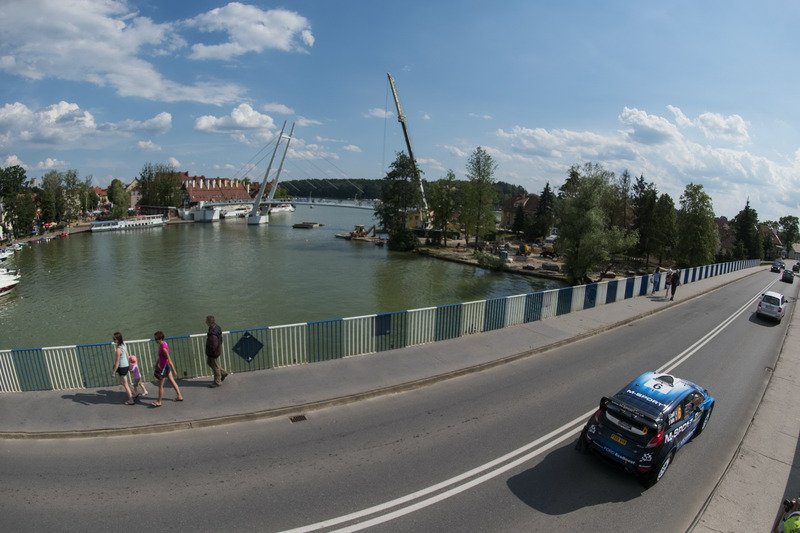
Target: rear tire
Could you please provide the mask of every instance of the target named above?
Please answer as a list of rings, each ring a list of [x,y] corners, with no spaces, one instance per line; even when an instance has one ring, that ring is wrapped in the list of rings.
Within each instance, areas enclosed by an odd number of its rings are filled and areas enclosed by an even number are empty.
[[[664,475],[671,464],[675,454],[675,450],[669,452],[653,470],[642,479],[643,483],[646,488],[649,488],[656,484]]]

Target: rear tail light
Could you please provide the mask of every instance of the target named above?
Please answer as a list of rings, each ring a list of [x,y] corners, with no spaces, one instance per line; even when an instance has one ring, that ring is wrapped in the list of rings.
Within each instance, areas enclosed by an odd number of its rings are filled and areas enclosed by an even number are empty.
[[[663,442],[664,438],[664,433],[663,431],[659,431],[648,443],[645,447],[646,448],[654,448],[658,446]]]

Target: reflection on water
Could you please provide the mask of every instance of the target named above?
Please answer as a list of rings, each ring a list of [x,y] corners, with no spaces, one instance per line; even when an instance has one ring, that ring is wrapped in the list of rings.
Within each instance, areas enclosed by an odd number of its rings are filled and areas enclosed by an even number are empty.
[[[23,279],[13,294],[0,301],[0,349],[99,343],[110,342],[114,331],[121,331],[127,339],[148,339],[159,328],[168,336],[203,333],[205,316],[213,313],[224,330],[232,330],[324,320],[436,306],[539,291],[557,286],[555,282],[520,276],[494,273],[454,263],[411,254],[393,253],[372,244],[335,239],[335,234],[350,231],[355,224],[373,225],[372,212],[344,208],[299,206],[296,212],[273,215],[268,226],[248,226],[243,218],[208,224],[178,224],[160,228],[95,234],[83,233],[46,243],[30,245],[16,255],[14,267],[22,269]],[[326,225],[315,229],[293,229],[292,224],[302,221],[315,221]]]

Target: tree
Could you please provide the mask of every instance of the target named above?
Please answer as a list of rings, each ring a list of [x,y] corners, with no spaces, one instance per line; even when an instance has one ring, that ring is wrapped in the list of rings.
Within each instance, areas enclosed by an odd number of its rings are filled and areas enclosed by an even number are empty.
[[[421,192],[416,182],[416,175],[415,168],[409,156],[402,152],[398,152],[395,161],[390,165],[390,169],[383,181],[382,196],[382,202],[375,210],[375,216],[389,235],[387,245],[390,250],[403,251],[409,251],[415,248],[417,244],[417,240],[413,232],[408,226],[408,217],[409,211],[418,210],[421,204]]]
[[[758,228],[758,216],[756,211],[750,207],[748,198],[745,208],[737,214],[733,221],[733,229],[737,241],[737,248],[734,249],[736,259],[761,259],[763,251],[762,235]],[[741,244],[740,249],[738,245]]]
[[[531,241],[547,237],[555,226],[556,216],[556,197],[551,188],[549,182],[547,182],[539,197],[539,202],[530,224],[526,229],[526,233],[525,238]]]
[[[42,177],[42,183],[40,199],[41,204],[42,222],[57,222],[63,219],[66,205],[64,192],[63,175],[55,170],[51,170]]]
[[[183,204],[182,179],[180,173],[169,165],[145,163],[138,178],[138,188],[141,194],[140,205],[153,206],[175,207]]]
[[[654,245],[653,241],[659,219],[655,216],[658,199],[658,195],[657,190],[654,184],[646,182],[642,174],[633,185],[633,194],[631,200],[631,204],[633,215],[633,229],[637,230],[639,237],[639,241],[637,247],[637,251],[642,254],[646,261],[649,261],[649,257]]]
[[[111,214],[113,218],[123,218],[127,215],[127,211],[129,203],[129,196],[125,190],[125,188],[121,181],[117,179],[113,179],[108,189],[107,193],[109,200],[113,205]]]
[[[511,227],[511,231],[516,234],[519,235],[523,234],[525,227],[529,225],[523,204],[520,202],[516,208]]]
[[[455,173],[449,169],[445,177],[435,182],[429,187],[430,195],[430,208],[433,213],[433,228],[438,231],[444,240],[444,245],[447,246],[447,234],[448,226],[454,222],[457,208],[457,193]]]
[[[78,172],[75,170],[68,170],[63,176],[65,220],[69,221],[72,220],[80,208],[80,200],[79,196],[80,190],[80,183],[78,179]]]
[[[10,225],[13,230],[15,235],[24,229],[26,230],[31,227],[33,216],[27,217],[27,211],[23,213],[19,211],[25,207],[25,202],[20,200],[20,196],[25,194],[27,181],[26,172],[23,167],[17,165],[0,169],[0,207],[2,218]]]
[[[586,164],[583,169],[588,173],[583,176],[578,168],[573,166],[569,171],[568,186],[561,189],[559,199],[559,210],[561,222],[559,229],[559,248],[565,259],[564,268],[568,283],[579,284],[588,281],[588,274],[604,261],[609,254],[623,251],[636,242],[638,236],[635,231],[626,237],[622,228],[611,225],[611,214],[603,208],[603,200],[607,197],[610,186],[607,173],[598,165]]]
[[[466,197],[462,213],[465,227],[475,235],[475,245],[477,249],[479,239],[494,231],[496,227],[496,218],[494,210],[495,196],[493,175],[497,165],[489,154],[479,146],[470,157],[467,164],[467,176],[469,180],[466,190]]]
[[[677,227],[677,214],[673,199],[667,194],[662,194],[657,201],[654,210],[654,218],[656,222],[652,236],[652,252],[658,256],[658,262],[661,266],[665,257],[671,255],[676,243]]]
[[[791,250],[794,244],[800,241],[800,220],[795,216],[783,216],[779,220],[780,228],[779,235],[784,246],[784,248],[787,252]]]
[[[717,229],[714,219],[714,213],[711,199],[709,195],[703,191],[703,186],[690,183],[686,187],[680,199],[681,205],[677,217],[677,226],[678,230],[675,257],[679,267],[685,267],[709,264],[713,262],[719,242]]]

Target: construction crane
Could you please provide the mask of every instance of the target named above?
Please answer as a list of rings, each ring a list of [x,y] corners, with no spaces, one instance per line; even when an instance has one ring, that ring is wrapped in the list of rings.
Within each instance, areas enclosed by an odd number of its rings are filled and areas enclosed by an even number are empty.
[[[394,80],[390,73],[387,73],[397,110],[398,114],[398,121],[401,124],[407,147],[409,157],[411,161],[414,177],[419,187],[422,201],[422,209],[421,218],[423,226],[426,230],[431,228],[428,208],[423,185],[416,162],[406,124],[406,117],[403,111],[397,92]]]

